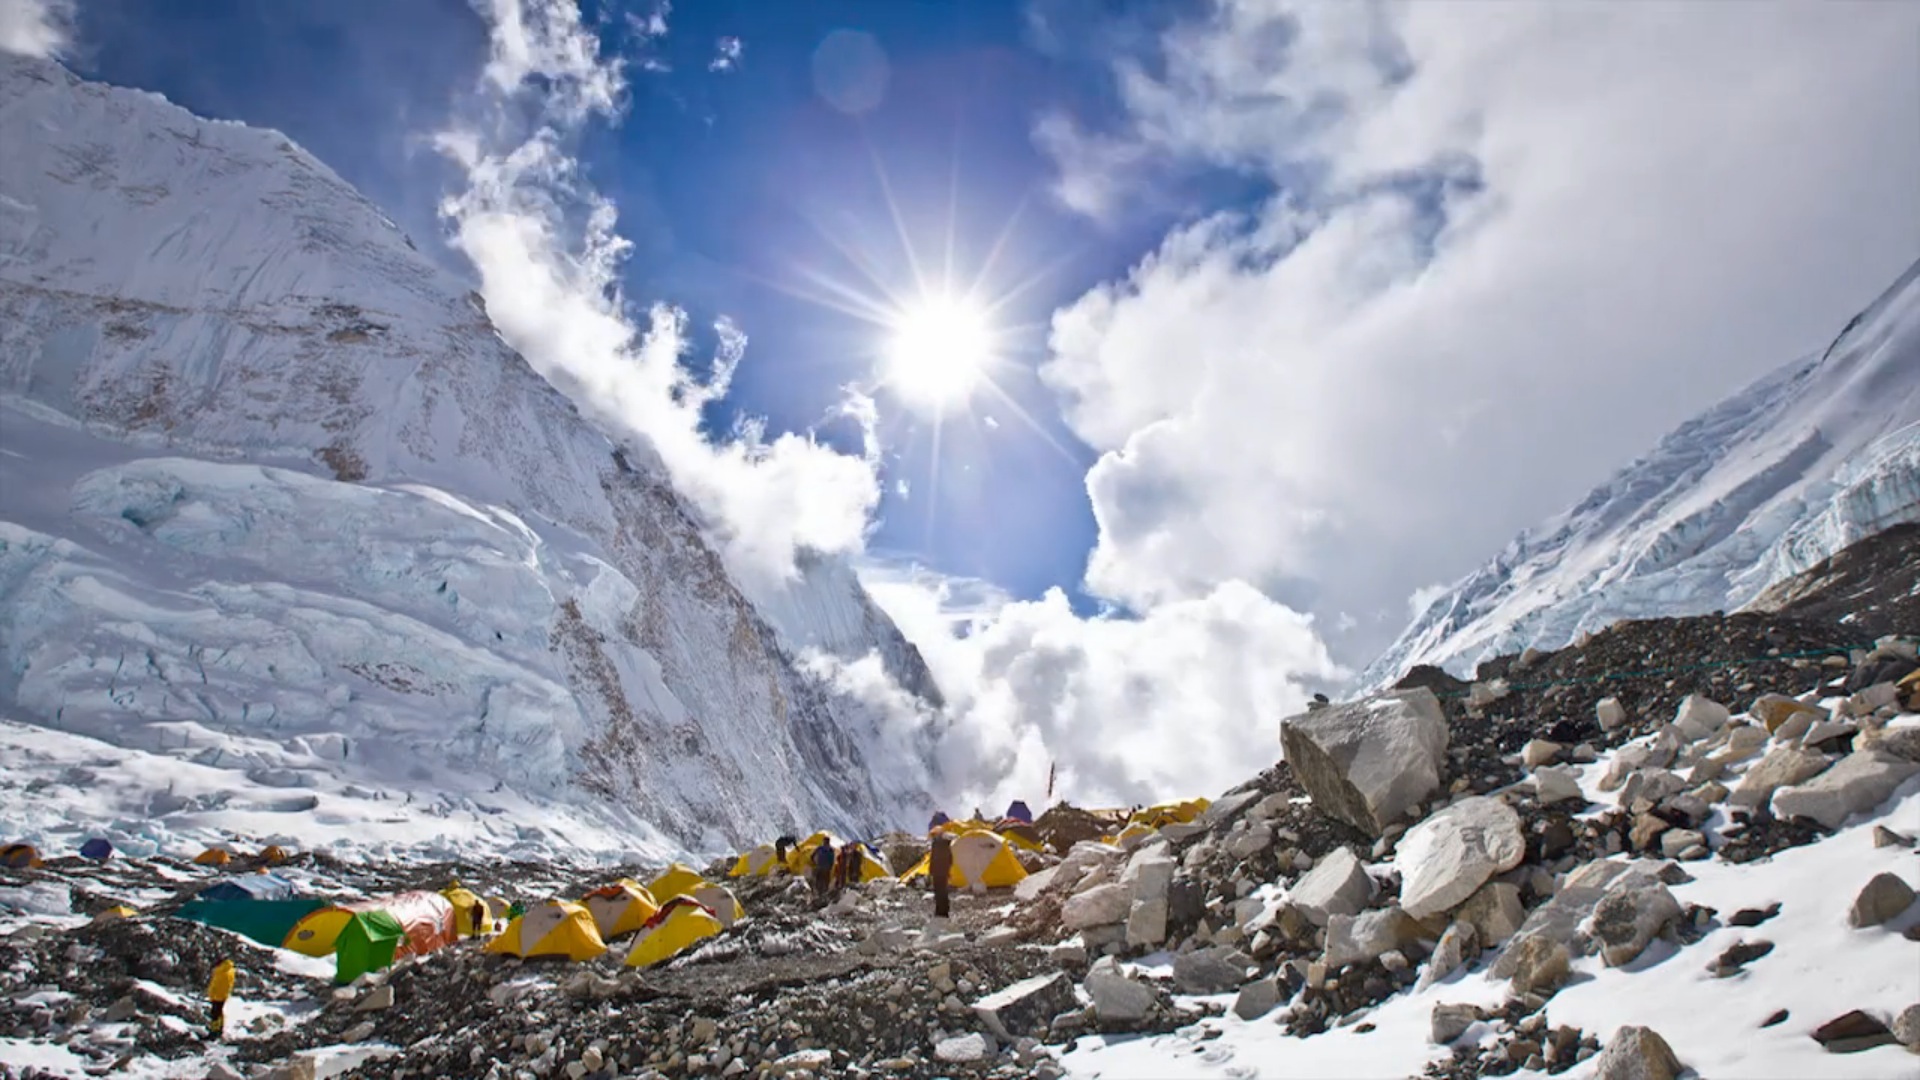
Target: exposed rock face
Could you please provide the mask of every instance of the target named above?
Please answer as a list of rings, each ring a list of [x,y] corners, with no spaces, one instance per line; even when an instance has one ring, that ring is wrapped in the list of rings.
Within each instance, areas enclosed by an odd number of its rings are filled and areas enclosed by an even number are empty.
[[[1867,811],[1885,801],[1900,784],[1920,771],[1920,766],[1877,750],[1862,750],[1849,755],[1831,768],[1806,783],[1780,789],[1773,796],[1773,812],[1779,818],[1807,817],[1830,829],[1838,829],[1851,814]]]
[[[1676,1080],[1684,1068],[1666,1041],[1653,1029],[1637,1026],[1624,1026],[1616,1031],[1596,1061],[1593,1075],[1596,1080]]]
[[[1400,840],[1394,862],[1403,879],[1400,907],[1418,920],[1450,910],[1465,901],[1491,877],[1519,865],[1527,852],[1518,814],[1497,798],[1478,796],[1467,798],[1436,813],[1412,829]]]
[[[1418,688],[1383,694],[1356,702],[1317,709],[1282,721],[1282,740],[1285,757],[1294,774],[1321,811],[1376,837],[1438,786],[1448,740],[1447,723],[1441,705],[1431,690]]]

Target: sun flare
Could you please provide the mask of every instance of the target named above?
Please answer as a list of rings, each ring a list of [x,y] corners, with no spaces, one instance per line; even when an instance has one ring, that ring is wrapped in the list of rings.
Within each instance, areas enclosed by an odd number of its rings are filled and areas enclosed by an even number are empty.
[[[936,411],[963,402],[980,381],[993,356],[994,334],[986,311],[966,298],[948,295],[923,296],[903,308],[892,322],[885,354],[885,381],[909,404]]]

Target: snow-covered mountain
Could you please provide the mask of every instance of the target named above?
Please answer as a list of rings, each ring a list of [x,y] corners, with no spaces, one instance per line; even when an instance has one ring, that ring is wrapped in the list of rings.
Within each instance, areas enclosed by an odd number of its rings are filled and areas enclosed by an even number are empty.
[[[1794,361],[1684,424],[1569,510],[1516,538],[1497,558],[1438,597],[1360,678],[1367,686],[1389,682],[1415,664],[1437,664],[1465,676],[1480,659],[1532,647],[1552,649],[1618,620],[1738,609],[1775,582],[1799,573],[1850,543],[1899,522],[1920,520],[1920,263],[1916,263],[1819,354]]]
[[[0,474],[0,711],[12,746],[115,763],[96,810],[128,834],[197,836],[225,824],[296,837],[319,821],[398,843],[410,837],[609,849],[716,849],[812,826],[866,833],[923,815],[930,767],[915,734],[886,731],[870,710],[809,673],[809,649],[855,659],[874,652],[902,687],[938,698],[926,666],[841,562],[809,560],[796,580],[749,599],[645,445],[616,446],[499,339],[480,301],[327,167],[276,132],[198,118],[155,95],[83,81],[56,64],[0,54]],[[0,799],[0,836],[48,829],[18,792]],[[84,754],[58,739],[101,740]],[[427,824],[381,830],[411,816]]]

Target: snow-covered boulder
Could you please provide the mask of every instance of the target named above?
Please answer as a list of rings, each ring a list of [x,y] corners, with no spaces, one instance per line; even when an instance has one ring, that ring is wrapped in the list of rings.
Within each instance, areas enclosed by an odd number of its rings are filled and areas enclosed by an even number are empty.
[[[1401,907],[1417,920],[1449,910],[1465,901],[1490,878],[1520,864],[1526,852],[1519,816],[1496,797],[1474,796],[1444,808],[1408,831],[1398,844],[1394,862],[1402,877]]]
[[[1439,700],[1429,689],[1420,688],[1383,694],[1356,702],[1321,708],[1284,720],[1281,729],[1284,754],[1293,773],[1320,811],[1375,836],[1439,786],[1449,730]]]
[[[1831,768],[1806,783],[1780,789],[1773,794],[1772,810],[1778,818],[1807,817],[1835,830],[1852,814],[1868,811],[1885,801],[1900,784],[1920,771],[1920,766],[1874,749],[1852,753]]]
[[[1348,848],[1340,847],[1326,855],[1314,869],[1302,877],[1288,893],[1288,899],[1315,925],[1325,926],[1332,914],[1352,915],[1360,911],[1373,897],[1377,888],[1357,857]]]

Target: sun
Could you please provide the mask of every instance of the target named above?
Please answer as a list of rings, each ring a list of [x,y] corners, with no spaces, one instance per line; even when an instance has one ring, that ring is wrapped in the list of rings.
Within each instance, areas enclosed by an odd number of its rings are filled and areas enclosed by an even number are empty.
[[[904,306],[892,319],[884,356],[885,382],[909,405],[936,412],[964,402],[980,382],[993,359],[995,344],[993,326],[986,310],[965,297],[948,294],[925,295]]]

